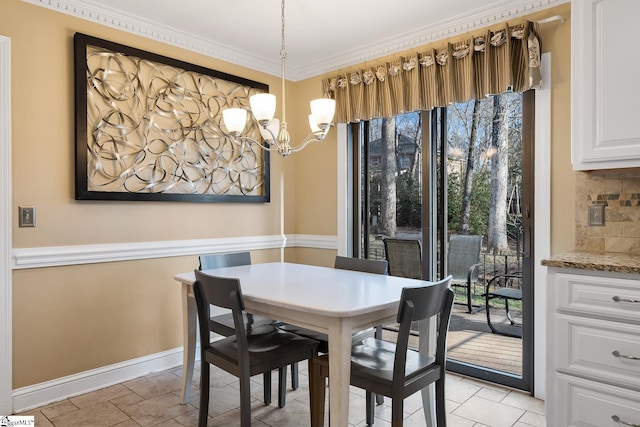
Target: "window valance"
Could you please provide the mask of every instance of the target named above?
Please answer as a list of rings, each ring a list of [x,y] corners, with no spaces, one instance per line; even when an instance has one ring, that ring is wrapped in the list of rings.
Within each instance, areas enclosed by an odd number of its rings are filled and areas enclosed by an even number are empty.
[[[394,115],[417,110],[426,110],[456,102],[463,102],[511,90],[522,91],[541,86],[540,66],[541,42],[536,22],[526,21],[513,27],[507,24],[497,31],[490,30],[455,43],[448,42],[442,47],[428,47],[418,52],[408,54],[377,65],[348,72],[323,80],[323,88],[326,96],[336,100],[336,122],[347,123]]]

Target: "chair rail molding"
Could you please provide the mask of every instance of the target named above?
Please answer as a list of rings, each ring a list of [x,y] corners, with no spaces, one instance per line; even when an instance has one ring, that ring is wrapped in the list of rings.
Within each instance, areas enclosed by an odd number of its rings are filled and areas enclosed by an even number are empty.
[[[13,269],[23,269],[123,261],[182,256],[197,255],[204,253],[209,253],[302,247],[322,249],[337,249],[337,238],[333,236],[305,235],[269,235],[265,236],[233,237],[225,238],[144,242],[47,247],[13,249],[11,259]]]
[[[12,199],[11,186],[11,45],[11,38],[0,35],[0,374],[0,414],[11,414],[13,409],[12,388],[12,283],[11,260],[12,226],[11,203]]]

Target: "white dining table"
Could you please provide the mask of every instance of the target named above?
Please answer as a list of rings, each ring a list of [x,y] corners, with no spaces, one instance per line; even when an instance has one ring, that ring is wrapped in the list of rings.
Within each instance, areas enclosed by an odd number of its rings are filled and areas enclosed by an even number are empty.
[[[413,279],[292,263],[276,262],[205,270],[208,274],[225,277],[234,277],[240,280],[246,311],[328,334],[329,350],[329,398],[330,422],[332,426],[348,426],[351,344],[351,336],[353,332],[395,320],[402,289],[406,287],[415,287],[433,283]],[[175,280],[182,283],[184,364],[182,393],[184,404],[188,400],[193,376],[196,346],[196,306],[193,292],[194,272],[187,272],[174,275]],[[422,391],[427,425],[433,425],[433,392],[431,387]],[[429,323],[420,326],[420,349],[425,352],[429,346]]]

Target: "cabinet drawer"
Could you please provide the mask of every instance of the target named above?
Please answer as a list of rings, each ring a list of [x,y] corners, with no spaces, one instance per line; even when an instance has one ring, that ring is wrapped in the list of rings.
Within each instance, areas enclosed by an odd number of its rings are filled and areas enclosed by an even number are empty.
[[[558,354],[558,371],[569,373],[607,382],[614,385],[634,388],[640,391],[640,328],[635,325],[563,315],[557,315],[557,326],[559,343],[565,343],[557,346],[556,350]]]
[[[558,374],[558,397],[556,411],[557,420],[549,427],[610,427],[633,425],[640,425],[640,393],[565,375]],[[613,417],[617,417],[618,421],[614,421]]]
[[[579,314],[590,317],[595,316],[603,316],[617,321],[640,322],[640,280],[614,278],[558,273],[555,282],[555,309],[560,312]]]

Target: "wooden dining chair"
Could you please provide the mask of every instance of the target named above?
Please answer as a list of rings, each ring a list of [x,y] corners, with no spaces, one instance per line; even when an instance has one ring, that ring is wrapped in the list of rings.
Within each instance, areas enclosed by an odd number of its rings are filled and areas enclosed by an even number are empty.
[[[220,268],[247,265],[251,265],[251,257],[250,252],[238,252],[234,253],[219,253],[199,255],[199,270],[208,270]],[[234,335],[236,331],[233,317],[231,312],[223,314],[211,316],[210,321],[210,325],[211,331],[216,333],[225,337]],[[268,324],[273,324],[277,326],[277,322],[272,319],[246,312],[243,315],[245,323],[245,329],[249,331],[260,326]],[[271,404],[271,373],[264,374],[264,404]],[[286,405],[286,382],[279,382],[278,393],[278,404],[281,409]],[[299,384],[298,364],[291,365],[291,383],[294,390],[298,388]],[[279,372],[279,377],[286,376],[286,371]]]
[[[199,416],[198,427],[206,427],[208,418],[210,377],[210,365],[214,365],[239,378],[240,398],[241,426],[246,427],[251,425],[250,377],[259,374],[270,374],[272,370],[277,369],[286,372],[286,366],[309,359],[309,366],[317,351],[318,343],[314,340],[281,330],[271,323],[254,326],[250,329],[246,328],[246,315],[243,297],[239,279],[212,276],[200,271],[196,270],[194,288],[200,330],[201,348],[201,383]],[[210,341],[209,334],[214,331],[210,319],[210,306],[230,309],[234,322],[235,334],[219,340]],[[280,385],[287,381],[280,378]]]
[[[419,287],[403,289],[397,316],[400,327],[396,344],[374,338],[368,338],[363,342],[352,347],[350,385],[366,390],[367,425],[373,425],[373,394],[388,396],[392,399],[392,427],[403,426],[403,403],[405,398],[435,382],[436,396],[436,418],[438,427],[446,427],[445,406],[445,375],[446,343],[449,324],[454,297],[454,292],[450,289],[451,275],[435,284]],[[310,373],[310,396],[312,407],[312,427],[321,427],[324,423],[325,379],[329,374],[327,355],[323,355],[314,359]],[[410,348],[408,344],[412,322],[428,319],[437,315],[438,323],[435,353],[426,355]]]

